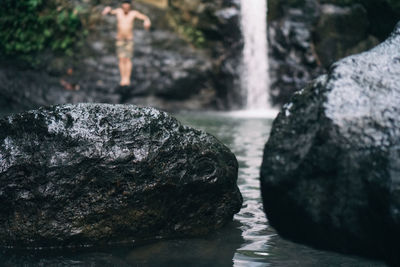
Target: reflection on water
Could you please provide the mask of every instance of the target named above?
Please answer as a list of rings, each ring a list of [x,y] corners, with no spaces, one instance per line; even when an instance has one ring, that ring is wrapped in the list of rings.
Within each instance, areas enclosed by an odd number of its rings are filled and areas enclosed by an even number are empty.
[[[272,119],[235,117],[224,114],[202,113],[191,113],[189,114],[178,114],[177,118],[186,124],[211,133],[228,146],[236,155],[240,166],[238,183],[244,198],[243,208],[234,218],[233,222],[222,229],[205,237],[194,239],[166,240],[135,247],[109,248],[93,251],[63,251],[29,254],[4,252],[0,253],[0,266],[7,266],[161,266],[205,266],[209,267],[218,266],[261,266],[290,267],[299,266],[304,267],[338,266],[349,267],[380,267],[385,265],[381,263],[354,257],[345,256],[334,253],[317,250],[281,239],[269,225],[262,209],[262,204],[259,186],[259,167],[261,163],[264,144],[267,140],[272,123]]]
[[[233,218],[242,224],[241,228],[243,237],[245,242],[235,255],[234,261],[236,265],[245,265],[249,261],[253,262],[257,261],[264,262],[264,257],[268,256],[266,244],[270,237],[267,231],[267,221],[262,209],[261,193],[259,189],[259,167],[261,164],[263,145],[267,139],[271,121],[262,119],[254,120],[249,119],[239,123],[234,132],[234,141],[231,148],[237,157],[240,166],[238,184],[244,200],[243,206],[240,212]]]
[[[173,240],[162,241],[137,248],[131,251],[127,258],[128,262],[140,265],[147,266],[203,266],[207,267],[214,266],[232,266],[234,255],[238,248],[243,242],[239,223],[233,222],[226,227],[206,237],[193,239]]]

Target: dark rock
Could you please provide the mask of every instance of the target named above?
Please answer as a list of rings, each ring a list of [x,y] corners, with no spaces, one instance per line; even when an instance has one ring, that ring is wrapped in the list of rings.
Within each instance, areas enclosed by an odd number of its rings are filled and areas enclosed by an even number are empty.
[[[328,75],[322,76],[304,89],[295,94],[290,103],[285,105],[275,121],[270,138],[265,148],[261,174],[261,185],[265,211],[271,224],[284,237],[319,247],[346,253],[354,253],[371,257],[382,257],[395,266],[399,266],[400,262],[397,245],[400,235],[400,92],[400,23],[388,40],[370,51],[345,58],[332,66]]]
[[[80,104],[48,107],[7,117],[0,121],[0,245],[17,247],[58,246],[78,246],[86,244],[106,244],[112,242],[129,242],[133,240],[200,235],[219,228],[232,219],[233,215],[240,210],[242,199],[236,183],[238,165],[235,157],[225,146],[210,135],[181,125],[178,121],[163,112],[150,108],[139,108],[132,106],[97,104]]]
[[[184,100],[199,93],[204,88],[204,84],[211,72],[212,68],[211,61],[204,52],[197,50],[190,46],[174,33],[165,31],[152,31],[151,33],[136,31],[137,47],[135,57],[133,61],[133,83],[136,92],[142,92],[146,95],[154,95],[167,100]],[[132,97],[136,96],[133,93]]]
[[[330,4],[321,5],[321,13],[318,23],[315,27],[314,38],[314,42],[316,49],[316,53],[321,64],[324,68],[328,68],[333,63],[339,59],[348,55],[347,51],[368,37],[368,31],[369,23],[366,10],[363,6],[358,4],[347,7],[341,7]]]
[[[280,1],[273,0],[268,1],[269,9],[268,20],[269,56],[270,83],[271,97],[275,104],[282,104],[288,101],[288,100],[294,92],[302,88],[314,77],[322,73],[322,69],[318,60],[313,42],[313,27],[317,22],[320,15],[320,11],[319,6],[316,0],[307,0],[300,6],[287,6],[286,2]]]
[[[304,88],[308,81],[328,71],[330,65],[334,62],[349,55],[362,52],[370,49],[386,39],[400,17],[400,7],[395,1],[385,0],[297,0],[287,1],[269,0],[268,4],[270,73],[272,98],[275,103],[280,104],[286,103],[294,92]]]
[[[60,82],[65,77],[54,77],[45,72],[31,69],[20,69],[17,67],[10,65],[6,66],[0,67],[0,113],[5,112],[18,112],[35,108],[45,105],[54,104],[89,102],[102,102],[115,104],[120,102],[121,96],[116,90],[112,89],[115,86],[108,88],[101,86],[96,86],[94,81],[91,85],[87,87],[83,85],[85,79],[80,80],[82,83],[79,90],[67,90],[62,86]]]
[[[211,87],[216,90],[216,107],[221,109],[232,108],[237,108],[242,106],[242,102],[240,78],[240,69],[243,45],[240,23],[240,1],[236,0],[219,0],[215,1],[201,0],[186,1],[184,0],[174,0],[169,2],[169,8],[168,13],[170,18],[181,32],[195,45],[202,47],[202,49],[208,52],[213,72],[208,76]]]

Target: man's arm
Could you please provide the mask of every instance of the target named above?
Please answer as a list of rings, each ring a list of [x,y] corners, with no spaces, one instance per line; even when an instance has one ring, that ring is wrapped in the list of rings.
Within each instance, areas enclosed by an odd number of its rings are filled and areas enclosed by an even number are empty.
[[[147,30],[149,30],[151,26],[151,22],[148,16],[145,15],[137,11],[135,11],[135,18],[137,18],[144,21],[144,28]]]
[[[115,15],[117,11],[116,10],[116,9],[113,10],[110,6],[106,6],[108,7],[105,7],[102,13],[103,16],[109,14],[109,13],[113,15]]]

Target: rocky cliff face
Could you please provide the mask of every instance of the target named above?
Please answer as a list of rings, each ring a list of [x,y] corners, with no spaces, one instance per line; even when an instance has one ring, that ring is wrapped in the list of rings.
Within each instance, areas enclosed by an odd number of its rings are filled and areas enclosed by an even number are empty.
[[[271,224],[285,237],[322,248],[372,257],[382,257],[394,266],[399,266],[400,261],[397,242],[400,237],[400,189],[399,185],[400,173],[400,108],[400,64],[400,23],[390,38],[375,48],[367,52],[348,57],[332,65],[327,75],[320,77],[304,89],[296,93],[290,103],[286,104],[274,123],[270,138],[265,148],[261,174],[261,185],[265,211]]]
[[[170,0],[168,16],[170,20],[180,33],[197,46],[209,51],[213,64],[212,83],[217,92],[217,106],[221,108],[227,108],[239,107],[241,104],[239,73],[239,67],[241,63],[241,55],[243,47],[243,43],[240,26],[240,1],[236,0],[221,0],[215,1],[197,0],[193,1],[179,0]]]
[[[375,1],[371,0],[363,1],[351,0],[347,1],[337,0],[326,0],[322,1],[312,0],[299,0],[287,1],[269,0],[269,44],[270,68],[272,96],[274,101],[282,104],[288,101],[293,92],[302,89],[309,81],[326,72],[332,63],[348,55],[365,51],[373,47],[386,38],[400,17],[400,10],[395,1],[383,0]]]
[[[106,3],[116,8],[120,2],[109,0],[100,5],[90,4],[90,11],[91,30],[85,47],[72,58],[61,58],[51,54],[44,58],[45,65],[39,70],[23,69],[15,66],[14,62],[1,62],[1,76],[0,94],[4,103],[3,108],[22,110],[48,104],[87,102],[128,103],[156,106],[166,110],[215,108],[224,109],[233,105],[238,101],[238,81],[237,66],[239,66],[241,46],[237,4],[233,1],[217,1],[213,2],[203,1],[165,1],[161,4],[153,0],[135,1],[134,8],[148,15],[152,19],[153,27],[150,32],[144,31],[140,21],[135,26],[135,53],[133,61],[132,87],[119,90],[117,86],[119,82],[118,61],[115,54],[114,41],[116,30],[116,20],[113,16],[101,17],[100,12]]]

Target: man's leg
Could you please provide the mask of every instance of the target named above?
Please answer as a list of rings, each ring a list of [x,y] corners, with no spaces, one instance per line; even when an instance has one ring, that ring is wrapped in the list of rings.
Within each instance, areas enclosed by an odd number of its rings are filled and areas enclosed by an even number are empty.
[[[123,76],[122,81],[124,85],[129,85],[130,83],[130,67],[131,69],[130,59],[128,58],[123,58]]]
[[[125,71],[125,61],[124,63],[125,58],[119,57],[119,63],[120,79],[120,85],[123,86],[125,82],[124,79],[125,75],[124,77]]]
[[[126,79],[127,85],[130,85],[131,78],[132,66],[132,62],[130,58],[127,58],[126,61]]]
[[[133,40],[128,40],[126,43],[125,49],[126,55],[126,60],[125,65],[126,69],[126,81],[127,85],[130,85],[131,80],[132,66],[132,62],[131,60],[133,56],[134,47],[134,43]]]

